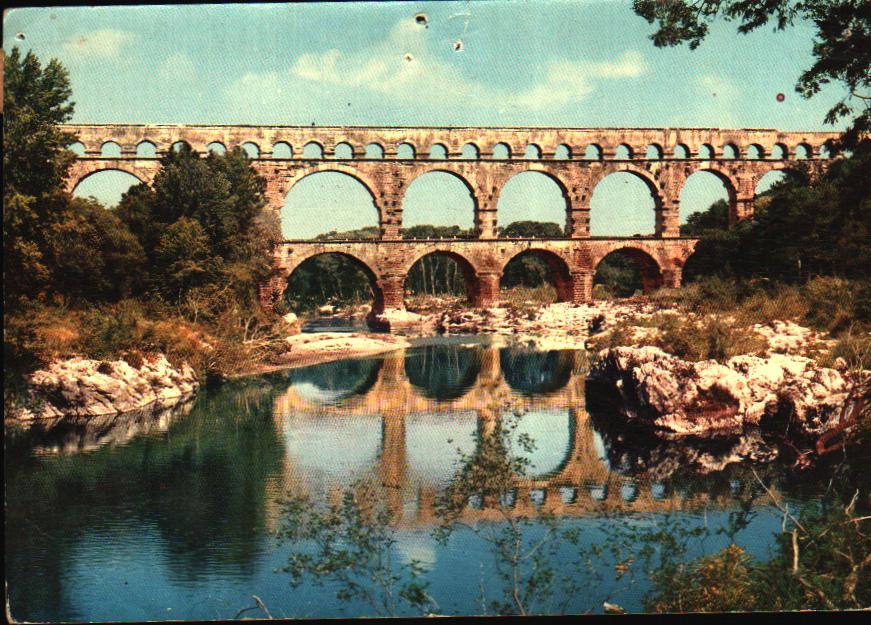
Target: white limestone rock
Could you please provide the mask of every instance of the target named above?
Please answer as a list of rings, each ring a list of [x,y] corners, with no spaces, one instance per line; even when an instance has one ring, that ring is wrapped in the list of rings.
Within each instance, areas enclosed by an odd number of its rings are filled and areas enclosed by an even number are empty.
[[[776,353],[768,357],[740,356],[733,358],[725,365],[713,361],[687,362],[652,346],[638,348],[620,347],[602,350],[590,371],[590,380],[611,384],[621,397],[620,409],[627,420],[646,423],[656,428],[677,434],[706,435],[717,432],[733,432],[768,421],[784,421],[794,426],[797,434],[808,437],[818,436],[836,423],[848,394],[848,381],[837,370],[819,367],[809,358]]]
[[[93,416],[122,413],[142,408],[154,403],[162,405],[172,405],[194,393],[199,385],[196,373],[187,363],[178,368],[173,367],[163,355],[149,355],[144,358],[140,368],[135,368],[123,360],[109,362],[76,357],[66,360],[53,362],[48,368],[34,372],[29,379],[30,392],[42,404],[36,414],[25,408],[13,416],[19,420],[42,419],[73,415],[78,416]]]

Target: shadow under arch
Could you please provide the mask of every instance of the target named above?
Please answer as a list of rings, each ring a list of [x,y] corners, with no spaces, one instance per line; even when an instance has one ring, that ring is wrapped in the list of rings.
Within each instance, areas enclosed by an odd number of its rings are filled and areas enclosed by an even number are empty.
[[[573,350],[552,350],[545,352],[524,350],[513,347],[505,347],[500,349],[499,356],[503,377],[510,388],[517,392],[527,396],[548,394],[556,392],[565,387],[571,378],[574,367]]]
[[[516,286],[537,287],[544,283],[549,282],[555,289],[557,302],[573,302],[573,289],[570,271],[565,259],[552,251],[533,248],[518,253],[509,259],[504,266],[500,283],[500,288],[508,288]]]
[[[462,255],[452,251],[435,249],[423,252],[409,264],[403,286],[403,292],[414,295],[464,294],[469,302],[474,302],[477,294],[478,282],[475,268],[469,260]],[[452,272],[449,267],[444,267],[446,262],[455,265]]]
[[[286,380],[300,398],[315,404],[325,404],[334,403],[354,397],[366,395],[376,384],[383,362],[383,357],[372,359],[356,359],[327,362],[291,370],[286,373]]]
[[[482,366],[483,355],[481,347],[474,347],[466,349],[457,349],[452,346],[442,345],[427,345],[409,349],[405,356],[405,373],[410,384],[421,391],[425,397],[439,401],[458,399],[467,393],[475,384]]]
[[[295,311],[309,310],[330,302],[323,300],[357,299],[365,297],[372,301],[372,312],[380,312],[383,308],[383,293],[380,289],[375,271],[364,261],[350,253],[342,252],[317,252],[303,259],[288,272],[284,294],[284,300],[288,302]]]
[[[650,254],[643,250],[632,246],[623,246],[610,251],[595,264],[594,281],[594,292],[597,284],[603,284],[615,291],[615,295],[624,297],[631,296],[640,285],[642,292],[647,294],[663,285],[663,275],[658,262]]]

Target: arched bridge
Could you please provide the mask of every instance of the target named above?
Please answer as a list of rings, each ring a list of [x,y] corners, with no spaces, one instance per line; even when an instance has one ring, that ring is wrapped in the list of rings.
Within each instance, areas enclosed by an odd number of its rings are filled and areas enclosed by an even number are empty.
[[[559,128],[329,127],[164,125],[68,125],[63,128],[77,137],[81,153],[69,172],[68,187],[72,190],[85,177],[102,170],[122,170],[149,184],[160,167],[159,157],[181,141],[202,152],[217,144],[224,148],[242,145],[249,153],[254,167],[265,180],[268,208],[280,212],[289,190],[302,179],[317,172],[336,171],[353,177],[367,188],[377,209],[380,237],[367,241],[287,240],[276,251],[274,276],[261,286],[261,300],[267,308],[282,294],[290,274],[305,260],[322,253],[340,253],[358,260],[369,276],[375,297],[375,310],[402,309],[405,279],[415,261],[430,253],[445,253],[458,260],[465,273],[469,297],[476,306],[490,306],[497,300],[500,277],[507,263],[518,254],[530,251],[546,259],[560,300],[580,303],[591,299],[593,275],[599,262],[608,254],[622,249],[639,262],[646,291],[661,285],[680,286],[682,268],[698,241],[679,237],[680,192],[688,177],[699,171],[712,172],[727,189],[731,223],[753,216],[756,185],[771,170],[795,171],[812,180],[829,164],[828,146],[838,134],[822,132],[786,132],[770,129],[662,128]],[[447,172],[463,182],[473,198],[475,238],[467,240],[402,240],[404,192],[417,177],[431,171]],[[557,184],[566,202],[564,237],[548,239],[498,238],[496,224],[497,204],[501,191],[512,177],[528,170],[542,173]],[[593,190],[605,176],[624,171],[644,181],[655,203],[655,233],[648,237],[606,238],[590,237],[590,204]]]

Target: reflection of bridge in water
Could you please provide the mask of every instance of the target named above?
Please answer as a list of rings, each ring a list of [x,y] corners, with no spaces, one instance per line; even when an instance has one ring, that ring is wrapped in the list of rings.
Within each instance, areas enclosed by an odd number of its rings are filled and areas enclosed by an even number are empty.
[[[531,455],[533,460],[545,458],[525,476],[517,476],[508,500],[511,514],[528,515],[545,511],[556,514],[587,515],[612,510],[659,512],[734,505],[731,493],[691,493],[671,488],[642,472],[633,476],[621,475],[610,468],[602,441],[585,409],[585,370],[582,352],[527,352],[491,347],[465,348],[464,366],[454,370],[458,387],[441,384],[435,393],[414,372],[428,355],[425,348],[398,351],[368,363],[370,368],[359,373],[361,385],[345,377],[344,384],[353,390],[341,398],[327,392],[325,401],[307,396],[307,383],[293,384],[274,400],[274,423],[288,442],[283,475],[270,489],[273,493],[317,496],[316,491],[336,502],[344,490],[354,487],[356,478],[374,478],[388,507],[407,524],[428,524],[435,521],[435,503],[440,489],[450,482],[458,466],[459,450],[471,455],[482,434],[492,432],[499,419],[518,414],[518,431],[531,435],[537,448]],[[465,513],[468,520],[500,517],[500,511],[471,505]],[[533,373],[546,372],[524,390],[523,359],[532,359]],[[349,463],[339,472],[334,469],[341,456]]]

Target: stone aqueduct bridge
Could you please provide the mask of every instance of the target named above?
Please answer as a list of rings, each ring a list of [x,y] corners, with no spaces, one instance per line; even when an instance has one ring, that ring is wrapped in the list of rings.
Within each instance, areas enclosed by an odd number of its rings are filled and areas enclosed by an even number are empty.
[[[354,177],[368,189],[379,214],[380,238],[373,241],[285,241],[276,251],[274,276],[261,287],[261,300],[268,308],[284,290],[289,275],[307,258],[330,251],[345,254],[362,263],[375,293],[375,311],[403,308],[404,281],[414,262],[435,251],[453,256],[464,269],[469,296],[476,306],[491,306],[498,298],[499,281],[505,265],[516,255],[530,250],[547,260],[559,300],[579,303],[591,299],[593,277],[598,263],[609,253],[623,249],[641,266],[645,291],[660,285],[680,286],[682,268],[698,241],[679,237],[679,198],[686,179],[698,170],[715,174],[727,189],[732,223],[753,216],[756,183],[771,170],[793,170],[813,179],[828,165],[822,149],[836,133],[787,132],[765,129],[604,128],[592,129],[543,128],[327,127],[154,125],[67,125],[63,129],[76,135],[85,150],[70,170],[68,185],[71,190],[85,177],[102,170],[122,170],[150,184],[159,168],[159,156],[181,140],[202,153],[215,141],[227,148],[248,143],[255,154],[252,165],[264,178],[269,209],[280,212],[286,196],[296,182],[316,172],[335,171]],[[448,172],[463,181],[474,199],[474,240],[402,240],[402,199],[416,177],[431,171]],[[558,239],[504,239],[496,237],[497,204],[501,190],[511,177],[524,171],[540,171],[558,184],[566,202],[565,236]],[[590,237],[590,202],[597,183],[614,172],[628,172],[646,183],[655,201],[655,235],[646,237],[608,238]],[[112,144],[121,156],[105,156],[103,147]],[[273,151],[280,145],[285,156],[277,159]],[[310,157],[313,145],[319,158]],[[434,145],[441,152],[433,157]]]

